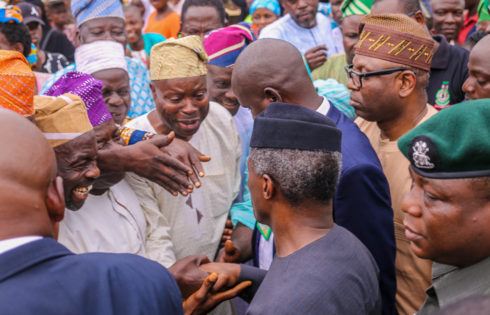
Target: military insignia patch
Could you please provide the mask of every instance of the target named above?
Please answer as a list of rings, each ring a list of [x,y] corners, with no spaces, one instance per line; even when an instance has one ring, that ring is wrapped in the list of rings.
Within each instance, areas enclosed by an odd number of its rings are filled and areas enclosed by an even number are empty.
[[[449,90],[449,81],[444,81],[441,87],[436,94],[435,101],[436,108],[441,109],[446,107],[450,105],[450,101],[451,97]]]
[[[409,152],[409,156],[412,165],[419,169],[424,170],[431,170],[435,169],[438,164],[439,158],[437,148],[433,141],[429,138],[425,136],[418,136],[413,139],[410,146]]]

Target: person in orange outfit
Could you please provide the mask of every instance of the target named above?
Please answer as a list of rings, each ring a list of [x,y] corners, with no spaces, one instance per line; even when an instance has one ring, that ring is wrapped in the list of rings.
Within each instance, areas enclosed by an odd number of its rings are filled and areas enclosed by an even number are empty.
[[[144,33],[157,33],[162,35],[166,38],[176,38],[180,28],[180,15],[173,11],[167,4],[168,0],[151,0],[151,5],[156,9],[150,16]]]

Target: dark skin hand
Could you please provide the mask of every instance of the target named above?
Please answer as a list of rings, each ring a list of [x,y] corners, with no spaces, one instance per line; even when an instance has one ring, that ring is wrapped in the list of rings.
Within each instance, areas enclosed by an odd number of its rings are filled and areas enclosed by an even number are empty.
[[[253,231],[245,225],[238,223],[233,232],[231,236],[231,239],[226,241],[224,247],[219,252],[216,261],[224,263],[239,263],[244,262],[252,258],[252,249],[251,242]]]
[[[207,162],[211,160],[211,157],[205,155],[200,152],[187,142],[176,137],[170,144],[161,150],[166,153],[170,156],[177,159],[186,165],[191,168],[192,173],[188,173],[192,182],[196,187],[200,187],[200,183],[198,178],[196,175],[197,173],[200,177],[204,177],[204,170],[201,162]]]
[[[187,195],[192,192],[193,188],[192,183],[199,183],[196,173],[192,168],[195,163],[191,164],[189,160],[200,162],[196,150],[186,143],[180,147],[181,154],[176,157],[172,156],[162,148],[174,141],[174,134],[172,133],[167,136],[159,135],[155,135],[152,139],[140,142],[131,146],[119,146],[110,150],[99,150],[97,158],[97,162],[100,168],[106,171],[131,171],[160,185],[165,189],[174,195],[180,194]],[[202,170],[202,164],[195,167],[198,170]],[[116,160],[121,163],[113,163]]]
[[[243,290],[251,285],[252,281],[245,281],[240,283],[234,287],[223,292],[219,292],[227,281],[220,281],[228,277],[225,275],[215,273],[211,273],[204,281],[200,289],[188,298],[183,304],[184,314],[189,315],[193,315],[206,314],[212,310],[223,301],[228,300],[238,295]]]
[[[219,248],[223,248],[225,246],[225,242],[228,240],[231,240],[231,236],[233,231],[233,224],[229,216],[226,221]]]
[[[311,71],[319,67],[325,63],[327,59],[327,48],[325,45],[321,45],[308,50],[305,54],[305,58]]]
[[[206,264],[210,262],[206,255],[192,255],[179,260],[167,269],[172,275],[175,279],[181,291],[183,298],[186,299],[200,288],[203,282],[206,278],[209,275],[199,267],[203,264]]]

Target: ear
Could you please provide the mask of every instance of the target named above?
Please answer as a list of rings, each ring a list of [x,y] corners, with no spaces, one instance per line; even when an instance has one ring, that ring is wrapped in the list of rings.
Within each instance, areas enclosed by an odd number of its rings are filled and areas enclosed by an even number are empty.
[[[14,50],[22,54],[23,56],[24,52],[24,45],[19,42],[18,42],[16,43],[11,47],[14,49]]]
[[[156,103],[157,98],[156,89],[153,83],[154,82],[150,82],[150,90],[151,88],[153,98],[155,101]]]
[[[76,35],[77,41],[78,43],[82,43],[81,37],[81,33],[79,28],[77,26]]]
[[[51,220],[53,225],[62,220],[64,216],[65,208],[65,201],[64,196],[63,181],[61,177],[57,176],[51,183],[48,188],[48,190],[45,204],[47,208],[48,214]]]
[[[263,198],[266,200],[272,200],[276,193],[276,191],[275,185],[272,179],[268,174],[264,174],[262,177],[262,190]]]
[[[268,87],[264,89],[264,94],[269,103],[276,102],[282,102],[282,98],[280,94],[277,90],[273,88]]]
[[[426,19],[423,13],[419,10],[411,17],[415,20],[415,21],[423,26],[426,26]]]
[[[407,70],[400,74],[399,79],[400,80],[399,95],[401,98],[405,98],[409,96],[413,91],[415,88],[417,83],[417,79],[415,74],[411,71]]]

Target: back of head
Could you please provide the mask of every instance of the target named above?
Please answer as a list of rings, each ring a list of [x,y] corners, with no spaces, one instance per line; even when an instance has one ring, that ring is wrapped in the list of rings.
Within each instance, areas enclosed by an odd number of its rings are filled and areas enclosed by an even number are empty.
[[[21,11],[17,6],[6,8],[0,8],[0,33],[2,33],[10,46],[14,49],[20,52],[27,58],[31,52],[31,43],[32,41],[30,33],[26,25],[22,23],[23,19]]]
[[[0,141],[2,148],[0,155],[0,223],[10,225],[13,219],[20,224],[30,221],[41,225],[40,217],[48,220],[45,203],[48,188],[56,174],[56,166],[54,153],[45,138],[32,122],[9,110],[0,109],[0,131],[3,135]],[[7,226],[0,226],[1,233],[6,233]]]
[[[376,6],[381,8],[382,6],[387,4],[388,3],[391,5],[395,6],[399,9],[397,11],[389,12],[390,13],[408,14],[412,14],[420,10],[421,10],[420,1],[421,0],[374,0],[373,5],[373,7]]]
[[[269,175],[280,190],[285,199],[294,207],[308,201],[312,201],[327,205],[333,197],[340,173],[341,163],[340,145],[341,141],[341,131],[335,127],[335,123],[325,116],[302,106],[282,103],[271,103],[267,109],[256,117],[250,144],[251,150],[249,161],[252,171],[259,176]]]
[[[258,40],[249,45],[238,57],[234,66],[233,75],[233,87],[244,91],[244,93],[261,93],[265,87],[272,87],[280,91],[293,91],[300,93],[305,86],[313,87],[302,57],[297,48],[285,41],[277,39],[267,39]],[[236,94],[239,96],[240,92]]]

